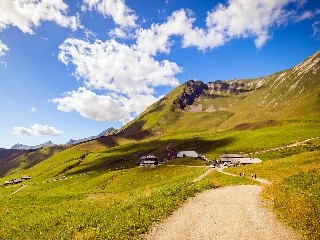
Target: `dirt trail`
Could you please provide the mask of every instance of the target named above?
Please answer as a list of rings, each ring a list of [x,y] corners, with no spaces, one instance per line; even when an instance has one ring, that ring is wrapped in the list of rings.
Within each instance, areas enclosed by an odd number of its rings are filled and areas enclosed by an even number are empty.
[[[238,175],[227,172],[225,172],[223,171],[224,167],[220,167],[222,168],[216,168],[217,171],[223,174],[226,174],[227,175],[239,177]],[[267,179],[257,178],[249,178],[251,179],[259,182],[263,184],[270,184],[270,181],[266,180]]]
[[[212,168],[210,168],[207,170],[202,174],[198,177],[191,182],[197,182],[201,180],[209,174],[215,169]]]
[[[17,193],[27,186],[25,183],[24,185],[14,192],[11,194],[13,195]]]
[[[268,152],[273,151],[277,151],[289,148],[291,148],[304,145],[313,140],[319,139],[320,137],[315,137],[311,138],[301,141],[290,144],[283,146],[273,148],[269,149],[262,150],[254,152],[241,154],[244,156],[246,156],[255,154],[259,154]]]
[[[241,186],[235,186],[209,190],[198,194],[195,198],[191,199],[164,222],[153,227],[149,234],[145,235],[143,239],[148,240],[207,240],[211,239],[224,240],[240,240],[244,239],[249,240],[268,240],[275,239],[291,240],[300,239],[293,232],[285,227],[275,219],[274,215],[265,208],[259,197],[262,187],[251,185],[245,185]]]

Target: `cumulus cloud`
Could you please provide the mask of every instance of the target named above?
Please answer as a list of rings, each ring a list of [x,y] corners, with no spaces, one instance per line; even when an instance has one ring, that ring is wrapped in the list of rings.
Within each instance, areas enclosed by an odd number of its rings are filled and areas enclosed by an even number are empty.
[[[179,36],[184,36],[191,35],[193,30],[193,23],[196,19],[191,17],[191,12],[181,9],[183,10],[176,11],[168,18],[167,22],[160,24],[152,24],[149,29],[145,29],[139,28],[141,29],[136,30],[136,37],[137,39],[136,44],[136,48],[140,51],[146,52],[152,55],[156,55],[159,52],[170,53],[170,49],[173,43],[174,42],[170,42],[169,38],[174,35]]]
[[[136,95],[133,97],[129,98],[122,95],[113,94],[107,95],[99,95],[90,90],[83,88],[78,88],[80,89],[71,92],[67,92],[64,97],[60,98],[56,98],[51,101],[58,105],[58,110],[66,112],[76,111],[82,116],[91,119],[99,121],[120,121],[125,123],[132,119],[136,115],[141,113],[147,107],[158,99],[151,95]]]
[[[84,117],[100,121],[120,121],[124,123],[141,113],[147,107],[158,99],[155,95],[155,88],[159,86],[176,86],[179,82],[174,76],[183,70],[175,63],[170,62],[166,60],[158,61],[148,54],[140,51],[131,46],[119,43],[114,40],[110,40],[105,42],[98,40],[92,43],[77,39],[69,38],[60,46],[59,60],[66,65],[73,64],[75,67],[75,76],[79,79],[83,80],[85,86],[74,91],[68,92],[62,97],[53,99],[52,102],[57,105],[58,110],[67,112],[76,111]],[[98,94],[92,90],[101,91],[105,92]]]
[[[61,131],[56,129],[56,128],[45,125],[35,124],[35,125],[28,127],[30,128],[22,127],[14,127],[12,133],[13,134],[21,135],[32,136],[48,135],[55,136],[61,135],[64,133]]]
[[[119,94],[130,95],[140,94],[149,95],[154,93],[154,87],[161,86],[176,86],[179,82],[174,76],[183,70],[175,63],[167,61],[169,60],[158,61],[146,53],[135,49],[127,45],[119,43],[114,40],[109,40],[105,42],[99,41],[92,43],[77,39],[69,38],[60,46],[59,60],[66,65],[72,63],[75,67],[75,76],[80,79],[84,79],[86,87],[96,89],[104,89]]]
[[[80,113],[81,116],[95,120],[100,121],[112,121],[121,120],[127,118],[128,116],[123,107],[118,101],[110,96],[106,95],[98,95],[91,91],[84,88],[79,88],[78,90],[67,92],[64,97],[60,98],[56,98],[51,101],[58,105],[58,110],[66,112],[76,111]]]
[[[115,28],[110,31],[109,31],[108,35],[112,38],[131,39],[135,38],[134,37],[134,34],[129,30],[131,29],[126,29],[115,27],[117,28]]]
[[[0,0],[0,31],[10,26],[14,26],[20,29],[22,32],[32,34],[34,33],[33,28],[39,27],[42,21],[52,21],[63,27],[70,28],[74,30],[79,27],[79,16],[67,16],[68,6],[61,0],[57,0],[53,1],[49,0]]]
[[[89,10],[95,10],[97,11],[101,14],[106,17],[111,17],[115,23],[121,26],[122,27],[135,27],[137,26],[136,21],[138,17],[136,16],[135,12],[126,5],[124,0],[83,0],[82,10],[84,11]]]
[[[36,108],[34,107],[33,107],[27,111],[31,112],[36,112]]]
[[[190,11],[182,9],[175,12],[169,17],[167,21],[161,24],[154,24],[148,29],[136,29],[137,49],[143,50],[153,55],[157,55],[157,52],[169,53],[173,43],[169,40],[171,36],[180,36],[182,39],[182,47],[196,47],[201,50],[212,49],[223,45],[233,39],[240,38],[254,38],[254,42],[257,48],[261,48],[271,37],[271,29],[282,25],[292,21],[296,22],[312,18],[317,12],[304,12],[300,13],[299,10],[305,2],[294,0],[230,0],[225,4],[219,4],[207,13],[206,22],[206,28],[195,27],[194,24],[195,19]],[[290,4],[296,6],[296,10],[287,8]]]
[[[0,39],[0,56],[1,56],[5,55],[5,51],[6,53],[9,49],[8,46],[3,43],[2,42]]]

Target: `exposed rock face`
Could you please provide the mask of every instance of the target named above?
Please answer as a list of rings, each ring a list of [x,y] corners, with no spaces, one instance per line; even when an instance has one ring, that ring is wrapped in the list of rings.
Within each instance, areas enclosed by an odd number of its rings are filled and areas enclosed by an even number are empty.
[[[230,82],[219,80],[218,81],[212,82],[210,82],[207,84],[209,93],[211,93],[215,91],[219,92],[236,93],[243,92],[244,90],[245,84],[241,82],[234,81]]]
[[[96,137],[99,137],[106,136],[115,134],[117,131],[118,130],[112,127],[111,127],[105,130]]]
[[[196,99],[202,94],[211,95],[215,94],[228,93],[239,93],[243,92],[245,88],[245,84],[242,82],[237,80],[229,81],[224,81],[220,80],[206,84],[201,81],[189,80],[186,84],[186,86],[182,94],[178,98],[174,100],[173,105],[172,105],[174,109],[180,109],[184,110],[188,105],[192,105]],[[192,108],[190,112],[197,112],[200,110],[197,108]],[[214,111],[214,108],[210,109],[207,111]]]
[[[186,86],[183,92],[173,103],[173,108],[176,109],[186,109],[184,108],[188,105],[192,105],[192,104],[196,98],[200,96],[203,92],[204,90],[208,90],[208,86],[201,81],[189,80],[186,84]]]

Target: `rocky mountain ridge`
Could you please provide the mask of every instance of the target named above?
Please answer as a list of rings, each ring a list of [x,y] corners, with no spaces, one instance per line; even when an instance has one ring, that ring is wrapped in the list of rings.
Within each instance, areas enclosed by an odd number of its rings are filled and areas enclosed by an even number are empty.
[[[102,137],[112,135],[116,133],[117,133],[117,129],[116,129],[112,127],[105,130],[99,134],[98,135],[85,138],[76,140],[72,139],[71,139],[65,144],[68,145],[72,145],[82,143],[88,141],[94,140]],[[35,150],[40,149],[44,147],[49,147],[58,145],[56,144],[55,144],[50,141],[48,141],[48,142],[34,146],[30,146],[18,143],[12,146],[10,149],[21,150]]]
[[[240,95],[246,99],[255,94],[260,90],[260,95],[256,97],[255,104],[256,106],[265,107],[275,107],[279,105],[289,105],[290,100],[292,100],[304,95],[310,90],[317,90],[310,87],[319,85],[319,79],[315,76],[318,76],[320,71],[320,50],[293,68],[265,77],[261,77],[256,79],[238,79],[226,81],[221,80],[205,83],[199,80],[190,80],[186,82],[182,92],[173,102],[172,106],[174,110],[188,110],[187,106],[189,106],[193,109],[199,109],[199,106],[192,106],[198,103],[196,100],[202,96],[211,99],[230,96],[229,106],[220,107],[220,110],[224,110],[232,106],[232,95]]]
[[[109,128],[105,130],[99,134],[98,135],[85,138],[76,140],[72,139],[71,139],[65,144],[69,145],[72,145],[82,143],[88,141],[94,140],[105,136],[114,135],[116,132],[117,134],[117,129],[116,129],[112,127],[110,128]]]
[[[48,141],[48,142],[34,146],[23,145],[23,144],[18,143],[11,147],[10,149],[23,150],[34,150],[39,149],[45,147],[53,146],[57,145],[55,144],[50,141]]]

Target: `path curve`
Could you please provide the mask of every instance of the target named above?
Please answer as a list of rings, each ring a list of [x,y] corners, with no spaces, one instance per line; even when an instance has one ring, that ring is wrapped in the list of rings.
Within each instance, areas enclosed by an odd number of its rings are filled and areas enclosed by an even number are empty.
[[[300,238],[275,219],[274,215],[265,208],[259,197],[262,187],[254,185],[243,185],[239,186],[226,187],[204,191],[188,201],[187,203],[175,212],[165,222],[155,225],[148,234],[143,237],[144,240],[208,240],[212,239],[223,240],[240,240],[244,239],[249,240],[258,240],[285,239],[295,240]]]
[[[263,184],[271,184],[271,182],[265,179],[259,178],[249,178],[253,180],[254,180]],[[216,168],[217,171],[223,174],[229,175],[232,176],[239,177],[238,175],[227,172],[224,172],[223,170],[224,168],[222,167],[220,168]]]

